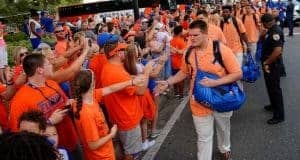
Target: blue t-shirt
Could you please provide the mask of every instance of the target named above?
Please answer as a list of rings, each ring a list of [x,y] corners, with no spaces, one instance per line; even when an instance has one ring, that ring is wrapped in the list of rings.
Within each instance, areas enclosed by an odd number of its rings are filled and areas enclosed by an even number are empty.
[[[149,78],[148,87],[151,93],[152,93],[156,85],[156,83],[154,78]],[[143,58],[142,58],[141,62],[144,66],[145,65],[148,63],[148,60]]]
[[[54,30],[53,20],[51,18],[43,17],[39,20],[41,21],[41,25],[45,28],[45,31],[48,32],[52,33]]]

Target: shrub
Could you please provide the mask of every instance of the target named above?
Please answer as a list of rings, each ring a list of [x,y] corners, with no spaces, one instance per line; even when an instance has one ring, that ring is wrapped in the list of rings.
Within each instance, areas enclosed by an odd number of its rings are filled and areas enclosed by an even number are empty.
[[[26,34],[22,32],[17,32],[19,33],[11,33],[7,34],[4,38],[6,42],[14,42],[18,41],[27,40],[28,38]]]

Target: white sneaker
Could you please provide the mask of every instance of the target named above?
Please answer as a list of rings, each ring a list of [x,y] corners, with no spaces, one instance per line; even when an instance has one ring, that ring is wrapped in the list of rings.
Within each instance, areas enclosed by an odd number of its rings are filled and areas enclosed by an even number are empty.
[[[142,143],[142,150],[145,151],[149,148],[148,145],[148,139],[146,139],[145,142]]]
[[[155,140],[150,141],[147,139],[146,141],[142,143],[142,147],[143,151],[145,151],[152,147],[155,143]]]
[[[155,145],[155,140],[150,140],[152,141],[148,141],[148,148],[150,148]]]

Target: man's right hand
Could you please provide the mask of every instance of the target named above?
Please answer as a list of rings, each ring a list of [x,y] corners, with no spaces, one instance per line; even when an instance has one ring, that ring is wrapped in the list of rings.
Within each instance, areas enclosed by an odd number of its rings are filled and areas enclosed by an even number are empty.
[[[57,124],[61,122],[68,111],[68,109],[56,109],[51,115],[48,119],[50,120],[51,124],[55,125],[56,124]]]
[[[168,82],[166,81],[156,81],[156,85],[157,84],[155,88],[154,89],[154,95],[157,96],[163,92],[168,88]]]

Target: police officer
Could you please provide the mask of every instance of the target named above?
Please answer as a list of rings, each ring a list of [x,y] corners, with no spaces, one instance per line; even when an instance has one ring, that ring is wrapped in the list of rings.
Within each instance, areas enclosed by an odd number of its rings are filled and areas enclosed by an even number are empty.
[[[293,36],[293,32],[294,24],[293,20],[294,14],[294,10],[295,6],[293,2],[291,1],[293,0],[288,0],[288,2],[286,12],[286,20],[288,25],[289,31],[289,36]]]
[[[281,58],[284,42],[284,35],[280,27],[275,23],[275,19],[271,14],[267,13],[261,17],[261,21],[264,27],[267,31],[264,37],[263,45],[262,54],[261,60],[263,68],[265,82],[268,94],[270,101],[270,105],[265,106],[265,109],[269,111],[273,111],[273,117],[266,122],[269,124],[276,124],[284,121],[284,109],[282,91],[280,87]]]

